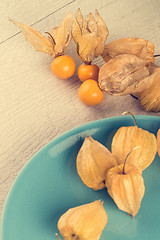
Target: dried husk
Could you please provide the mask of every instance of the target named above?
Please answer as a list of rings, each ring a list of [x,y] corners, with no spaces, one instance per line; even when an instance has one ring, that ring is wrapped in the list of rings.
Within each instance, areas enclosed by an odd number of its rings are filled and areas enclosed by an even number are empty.
[[[77,156],[76,165],[77,163],[77,171],[81,179],[85,185],[95,190],[103,189],[105,187],[105,183],[104,183],[106,172],[112,167],[117,165],[116,159],[115,158],[107,148],[99,142],[95,140],[90,136],[86,137],[81,147]]]
[[[160,128],[157,133],[157,148],[158,154],[160,157]]]
[[[123,173],[123,164],[120,165],[110,169],[107,173],[106,176],[105,181],[108,192],[120,210],[126,212],[133,217],[137,214],[140,208],[141,202],[144,195],[145,190],[144,181],[142,175],[142,171],[137,167],[133,165],[126,163],[125,168],[125,173]]]
[[[34,48],[37,51],[43,52],[48,54],[52,56],[53,55],[53,45],[44,35],[33,28],[32,27],[25,24],[23,24],[11,19],[8,19],[17,26],[22,32],[26,39],[26,41],[30,43]]]
[[[99,77],[98,79],[100,88],[109,94],[114,95],[121,95],[134,94],[142,91],[147,87],[151,85],[153,80],[153,76],[149,76],[149,70],[146,66],[146,61],[134,55],[128,54],[124,54],[122,55],[118,55],[114,57],[104,64],[100,69],[99,73]]]
[[[140,58],[141,58],[146,61],[147,64],[152,63],[154,63],[154,48],[155,48],[153,43],[147,40],[139,38],[121,38],[113,41],[106,45],[105,44],[105,48],[102,54],[103,59],[107,62],[109,60],[114,57],[118,55],[125,54],[130,54],[135,55]]]
[[[61,216],[58,222],[58,228],[60,232],[64,239],[65,240],[88,240],[90,239],[95,240],[99,240],[102,233],[107,223],[108,219],[107,213],[106,212],[103,206],[103,202],[100,200],[90,203],[86,204],[73,208],[70,209],[65,213]]]
[[[138,146],[142,147],[133,152],[128,158],[127,162],[133,165],[134,165],[142,170],[145,170],[153,161],[157,152],[157,144],[155,135],[147,131],[137,127],[138,126],[133,126],[125,127],[125,126],[119,128],[113,137],[112,142],[111,148],[112,153],[116,159],[119,165],[120,164],[124,163],[125,158],[128,152],[130,151],[137,146]]]
[[[95,18],[92,13],[89,13],[85,19],[82,14],[80,9],[78,9],[78,10],[72,24],[72,36],[77,46],[77,52],[80,58],[84,63],[88,64],[92,62],[95,58],[102,54],[107,36],[108,36],[108,29],[104,21],[96,9],[95,12]]]
[[[69,12],[66,16],[62,23],[61,23],[59,27],[53,28],[50,32],[51,36],[53,36],[55,42],[54,49],[55,57],[61,55],[63,55],[65,50],[69,43],[72,37],[71,30],[72,28],[73,16],[71,12]],[[52,40],[49,35],[49,37],[51,42],[52,42]]]
[[[69,12],[66,16],[62,23],[57,27],[51,30],[50,34],[52,35],[46,38],[42,33],[41,33],[30,26],[18,22],[11,19],[8,19],[13,23],[21,30],[25,37],[27,42],[28,42],[33,46],[35,50],[41,52],[46,53],[52,56],[52,57],[56,57],[64,54],[64,51],[68,45],[70,41],[71,37],[71,29],[73,17],[71,12]]]
[[[153,79],[152,84],[148,87],[142,91],[136,94],[139,100],[141,105],[145,110],[146,111],[159,112],[160,110],[160,67],[155,67],[154,71],[152,72],[151,76]]]

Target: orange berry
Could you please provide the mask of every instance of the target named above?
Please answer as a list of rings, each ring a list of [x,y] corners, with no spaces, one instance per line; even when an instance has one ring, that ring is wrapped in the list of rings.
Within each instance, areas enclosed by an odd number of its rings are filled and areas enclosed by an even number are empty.
[[[78,76],[81,82],[86,81],[84,80],[91,79],[98,80],[99,67],[98,66],[94,64],[95,65],[91,65],[81,64],[78,69]]]
[[[75,71],[75,63],[72,57],[71,57],[67,55],[64,55],[57,57],[52,61],[51,66],[51,70],[55,75],[56,76],[62,79],[67,79],[73,76],[73,75]]]
[[[78,94],[79,98],[84,104],[92,106],[97,105],[101,103],[103,101],[104,97],[103,91],[99,88],[97,81],[96,81],[92,79],[87,79],[89,80],[85,80],[81,85],[79,89]]]

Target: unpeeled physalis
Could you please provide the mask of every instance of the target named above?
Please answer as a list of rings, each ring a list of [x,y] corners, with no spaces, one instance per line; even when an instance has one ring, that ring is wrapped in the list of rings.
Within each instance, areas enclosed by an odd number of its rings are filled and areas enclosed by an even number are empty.
[[[95,190],[99,190],[104,188],[105,186],[105,181],[104,183],[106,171],[112,167],[116,166],[116,160],[109,150],[103,145],[99,142],[95,140],[90,136],[89,137],[85,137],[85,139],[78,153],[76,161],[77,171],[81,179],[86,186]]]
[[[150,74],[148,67],[146,65],[146,61],[134,55],[130,54],[122,54],[116,56],[112,58],[107,62],[100,68],[98,80],[100,88],[109,94],[114,95],[121,95],[134,94],[142,91],[147,87],[148,87],[152,84],[153,78]]]
[[[77,52],[80,58],[85,64],[89,64],[90,63],[97,57],[102,54],[107,36],[108,36],[108,29],[104,21],[96,9],[95,12],[95,18],[92,13],[89,13],[85,19],[82,14],[80,9],[78,9],[78,10],[72,24],[72,36],[77,46]]]
[[[69,12],[66,16],[63,21],[59,26],[52,29],[49,33],[47,31],[48,37],[45,37],[45,35],[39,32],[30,26],[18,22],[11,19],[8,19],[13,23],[21,30],[25,37],[28,42],[33,46],[35,50],[41,52],[46,53],[54,57],[60,56],[64,54],[65,49],[68,45],[70,41],[71,37],[71,29],[73,17],[71,12]]]
[[[135,118],[133,114],[128,112],[126,112],[122,114],[124,114],[129,113],[127,114],[131,114],[134,120],[134,122],[135,126],[125,126],[121,127],[118,129],[113,137],[111,147],[111,151],[119,165],[124,163],[125,158],[129,151],[130,152],[134,147],[138,146],[142,147],[133,152],[128,158],[127,163],[129,163],[141,169],[141,170],[145,170],[153,161],[157,152],[157,144],[155,135],[146,130],[142,129],[137,126]]]
[[[137,214],[140,208],[141,202],[144,195],[145,190],[144,181],[142,175],[142,171],[137,167],[131,164],[127,163],[126,162],[127,158],[132,155],[131,153],[132,151],[137,149],[139,147],[135,147],[128,153],[123,164],[117,166],[109,170],[106,175],[105,181],[108,192],[120,210],[126,212],[133,217]]]
[[[154,44],[151,42],[147,40],[139,38],[119,38],[121,39],[117,39],[105,45],[105,48],[102,54],[103,59],[107,62],[109,60],[114,57],[118,55],[125,54],[130,54],[135,55],[140,58],[146,61],[147,65],[150,63],[154,63]]]
[[[60,232],[61,235],[63,236],[64,240],[99,240],[102,233],[107,223],[108,219],[106,211],[104,210],[103,203],[100,199],[96,201],[70,209],[68,211],[61,216],[58,222],[58,228]]]
[[[151,78],[153,75],[153,79],[152,84],[142,91],[137,93],[136,95],[138,98],[142,107],[147,111],[159,112],[160,110],[160,67],[154,65],[153,70],[151,70]]]

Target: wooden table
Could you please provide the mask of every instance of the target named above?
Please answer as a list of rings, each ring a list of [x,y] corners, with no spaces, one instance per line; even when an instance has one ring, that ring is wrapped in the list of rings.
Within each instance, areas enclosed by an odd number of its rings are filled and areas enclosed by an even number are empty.
[[[95,0],[61,0],[57,1],[49,0],[44,1],[36,0],[25,0],[19,1],[1,0],[0,5],[0,24],[1,28],[0,35],[0,121],[0,217],[8,193],[15,179],[24,166],[35,153],[42,147],[56,137],[73,128],[92,121],[103,118],[121,115],[122,112],[130,110],[133,114],[144,115],[159,115],[159,113],[145,112],[142,108],[137,100],[128,95],[123,97],[113,96],[105,94],[105,99],[100,105],[90,107],[81,103],[77,95],[80,84],[81,84],[77,77],[77,69],[81,62],[76,53],[75,45],[72,41],[65,52],[73,57],[76,63],[76,73],[71,79],[63,80],[57,78],[50,72],[50,64],[53,58],[48,55],[34,51],[32,47],[25,41],[23,36],[19,31],[12,23],[8,21],[8,17],[12,18],[18,21],[32,26],[42,33],[51,29],[60,24],[64,17],[67,11],[71,11],[75,14],[79,6],[84,16],[91,11],[94,15],[94,10],[97,9],[107,24],[109,31],[107,42],[124,37],[135,37],[147,39],[155,44],[155,54],[160,53],[160,0],[103,0],[99,1]],[[105,61],[99,56],[94,62],[101,67]],[[156,63],[160,65],[160,59],[156,58]]]

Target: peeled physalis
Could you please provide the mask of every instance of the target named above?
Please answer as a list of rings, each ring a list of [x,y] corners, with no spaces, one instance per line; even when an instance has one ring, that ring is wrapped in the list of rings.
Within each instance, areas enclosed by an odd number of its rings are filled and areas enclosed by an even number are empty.
[[[129,164],[125,164],[125,169],[123,173],[123,170],[124,164],[122,164],[113,168],[112,168],[107,172],[105,180],[106,186],[109,194],[112,198],[120,210],[127,212],[127,213],[133,217],[137,214],[140,208],[141,202],[144,195],[145,190],[144,181],[142,175],[142,171],[137,167],[133,165]]]
[[[108,219],[108,218],[103,206],[103,202],[100,200],[87,204],[83,205],[73,208],[70,209],[65,213],[61,216],[58,222],[58,228],[60,232],[64,239],[65,240],[99,240],[102,233],[107,223]]]
[[[80,9],[78,9],[78,10],[72,24],[72,36],[77,46],[77,52],[80,58],[83,62],[87,64],[92,62],[95,58],[102,54],[107,36],[108,36],[108,29],[104,21],[96,9],[95,13],[95,17],[90,13],[87,15],[86,20],[83,16]]]
[[[36,30],[30,26],[17,22],[11,19],[8,19],[13,23],[21,30],[24,35],[26,39],[34,48],[37,51],[43,52],[48,54],[54,57],[56,57],[64,54],[65,49],[69,43],[71,38],[71,29],[73,17],[71,12],[69,12],[63,21],[58,27],[54,28],[48,33],[49,37],[46,37],[41,33]]]
[[[81,179],[85,185],[95,190],[103,189],[105,186],[105,181],[104,183],[106,171],[112,167],[116,166],[116,160],[109,150],[99,142],[95,140],[90,136],[86,137],[79,152],[77,156],[76,165],[77,163],[77,171]]]
[[[128,54],[121,54],[123,55],[118,55],[114,57],[104,64],[100,69],[99,73],[99,77],[98,79],[100,88],[109,94],[116,95],[124,95],[131,94],[139,92],[143,90],[151,85],[153,79],[149,77],[149,71],[147,67],[146,66],[146,61],[134,55]]]
[[[119,128],[113,137],[112,141],[111,150],[112,148],[112,153],[116,159],[117,163],[119,164],[123,164],[126,156],[128,152],[132,149],[137,146],[138,146],[142,147],[133,152],[128,158],[127,162],[141,169],[142,170],[146,169],[153,161],[157,152],[157,144],[155,135],[146,130],[142,130],[144,129],[138,127],[134,117],[135,126],[124,126]]]
[[[103,59],[107,62],[109,60],[114,57],[118,55],[125,54],[130,54],[135,55],[140,58],[146,61],[147,64],[152,63],[154,63],[154,44],[151,42],[147,40],[138,38],[121,38],[116,40],[115,40],[106,45],[105,44],[105,48],[102,54]]]

